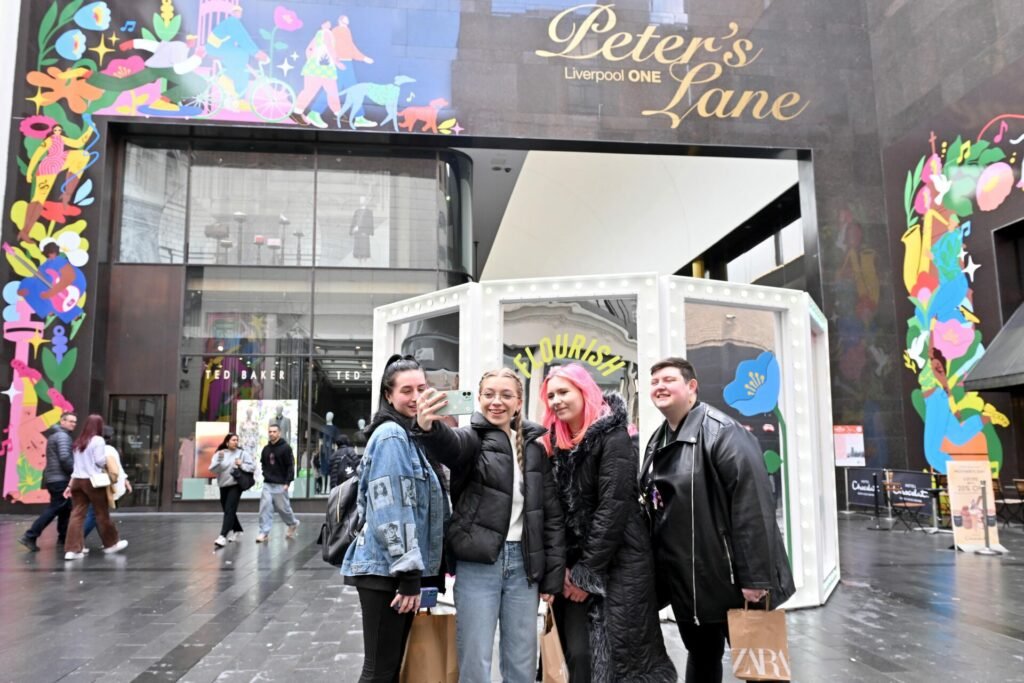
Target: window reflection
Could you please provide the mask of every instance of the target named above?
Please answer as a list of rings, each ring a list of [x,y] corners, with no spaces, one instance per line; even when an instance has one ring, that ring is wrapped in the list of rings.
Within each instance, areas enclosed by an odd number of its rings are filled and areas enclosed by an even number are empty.
[[[314,165],[313,155],[214,150],[210,151],[195,150],[192,158],[189,221],[189,262],[196,263],[246,265],[309,265],[311,261],[313,233]]]
[[[184,313],[184,349],[186,353],[275,354],[308,354],[311,329],[311,272],[303,269],[265,269],[210,267],[189,267],[187,278]]]
[[[128,143],[125,153],[125,181],[123,186],[120,236],[120,261],[136,263],[183,263],[184,257],[188,172],[188,155],[185,150],[149,147]]]

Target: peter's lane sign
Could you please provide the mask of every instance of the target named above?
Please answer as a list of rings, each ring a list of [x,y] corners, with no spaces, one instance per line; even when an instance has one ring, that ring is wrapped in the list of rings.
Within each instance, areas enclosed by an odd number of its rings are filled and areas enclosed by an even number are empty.
[[[666,116],[674,129],[689,117],[789,121],[803,113],[809,104],[797,91],[786,91],[775,94],[759,89],[739,90],[715,86],[729,70],[738,72],[756,62],[763,52],[750,38],[740,36],[740,25],[731,21],[721,36],[702,36],[659,33],[660,26],[651,24],[638,33],[616,29],[619,23],[613,4],[581,4],[562,11],[550,20],[547,34],[556,49],[535,49],[536,56],[550,59],[571,60],[576,63],[563,66],[563,79],[572,81],[655,84],[675,82],[678,86],[663,108],[641,110],[643,116]],[[582,60],[605,61],[607,66],[576,66]]]

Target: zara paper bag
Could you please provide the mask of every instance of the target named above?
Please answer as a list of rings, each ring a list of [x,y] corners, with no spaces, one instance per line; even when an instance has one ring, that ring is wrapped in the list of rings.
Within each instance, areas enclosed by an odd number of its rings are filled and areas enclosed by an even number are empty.
[[[749,681],[790,681],[791,677],[785,611],[750,610],[745,608],[728,610],[728,624],[733,674],[737,679]]]

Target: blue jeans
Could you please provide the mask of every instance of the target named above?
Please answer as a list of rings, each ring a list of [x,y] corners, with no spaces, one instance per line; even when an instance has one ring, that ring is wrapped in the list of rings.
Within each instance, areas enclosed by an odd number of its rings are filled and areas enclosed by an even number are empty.
[[[500,619],[501,629],[499,646],[501,677],[505,683],[533,683],[537,672],[538,626],[538,587],[528,583],[523,561],[521,542],[506,542],[496,562],[492,564],[458,561],[454,597],[458,618],[456,622],[460,680],[469,683],[489,683],[491,679],[491,661],[496,627]]]
[[[259,534],[270,534],[273,522],[273,513],[275,508],[287,526],[292,526],[299,524],[291,508],[286,485],[268,483],[264,482],[261,497],[259,512]]]
[[[97,524],[94,509],[92,505],[90,505],[85,520],[83,532],[83,537],[88,537],[91,532],[96,529]]]

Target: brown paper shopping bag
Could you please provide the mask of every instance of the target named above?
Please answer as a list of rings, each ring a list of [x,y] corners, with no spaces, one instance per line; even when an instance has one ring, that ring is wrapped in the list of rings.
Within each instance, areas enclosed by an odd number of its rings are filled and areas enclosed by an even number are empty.
[[[543,629],[540,641],[540,648],[542,667],[542,683],[569,683],[568,671],[556,624],[555,624],[552,612],[549,606],[546,612]]]
[[[733,674],[738,679],[749,681],[790,681],[791,677],[785,611],[748,610],[746,606],[742,609],[728,610],[728,624]]]
[[[415,615],[409,636],[400,676],[400,683],[458,683],[459,673],[456,649],[456,614],[431,614],[427,612],[422,612]]]

